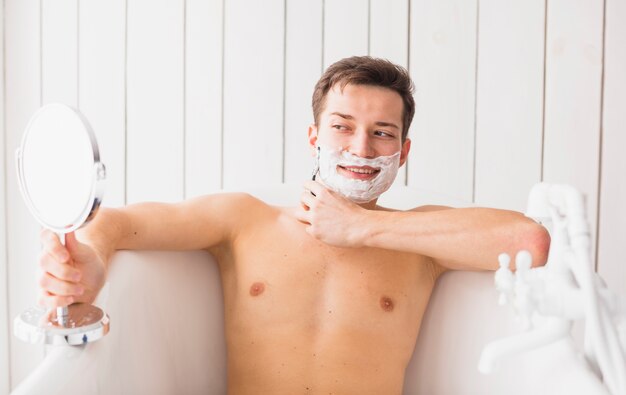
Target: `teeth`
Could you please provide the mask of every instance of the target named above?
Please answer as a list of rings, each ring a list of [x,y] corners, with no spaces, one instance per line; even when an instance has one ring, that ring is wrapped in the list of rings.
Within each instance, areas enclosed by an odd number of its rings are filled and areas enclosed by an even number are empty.
[[[375,170],[371,169],[353,168],[349,168],[345,167],[344,169],[345,169],[352,172],[363,174],[372,174],[376,172]]]

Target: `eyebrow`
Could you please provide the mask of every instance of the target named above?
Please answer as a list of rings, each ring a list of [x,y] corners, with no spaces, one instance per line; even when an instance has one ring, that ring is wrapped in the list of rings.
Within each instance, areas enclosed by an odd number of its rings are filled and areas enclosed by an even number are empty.
[[[377,121],[376,120],[375,125],[379,126],[388,127],[392,127],[397,129],[401,129],[395,124],[390,122],[381,121]],[[334,112],[329,115],[336,115],[342,118],[349,120],[354,120],[354,117],[348,114],[343,114],[338,112]]]

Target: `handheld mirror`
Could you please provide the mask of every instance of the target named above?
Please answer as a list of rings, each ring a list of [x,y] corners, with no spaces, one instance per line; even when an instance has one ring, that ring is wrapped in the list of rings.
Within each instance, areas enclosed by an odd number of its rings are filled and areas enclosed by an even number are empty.
[[[20,148],[16,152],[16,165],[20,190],[29,210],[41,225],[59,234],[63,243],[65,234],[76,230],[94,217],[102,199],[105,167],[100,161],[98,148],[94,133],[84,116],[71,107],[61,104],[50,104],[42,107],[32,116],[25,130]],[[98,340],[109,332],[109,318],[100,308],[84,303],[75,303],[69,306],[49,310],[39,307],[30,308],[14,319],[14,333],[19,339],[32,343],[76,345]]]

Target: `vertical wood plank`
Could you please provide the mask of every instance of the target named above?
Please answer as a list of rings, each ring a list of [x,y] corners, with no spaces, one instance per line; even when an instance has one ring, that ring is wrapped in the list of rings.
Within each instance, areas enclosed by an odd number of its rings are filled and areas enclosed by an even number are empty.
[[[574,7],[571,2],[562,0],[550,0],[548,4],[547,17],[546,83],[545,94],[544,181],[554,183],[564,183],[572,185],[582,191],[586,196],[588,218],[592,229],[593,247],[595,252],[596,219],[597,215],[600,126],[600,112],[602,57],[603,3],[593,0],[579,0]]]
[[[368,32],[369,26],[369,12],[368,1],[360,0],[325,0],[324,7],[324,27],[323,60],[325,68],[337,61],[346,57],[360,55],[367,55],[369,48]]]
[[[223,175],[225,188],[244,185],[281,182],[283,159],[283,107],[284,29],[284,0],[274,0],[262,2],[249,2],[241,0],[233,0],[225,2],[224,115],[224,164]]]
[[[78,91],[78,17],[77,0],[42,0],[41,4],[42,28],[42,51],[42,104],[58,102],[77,107]]]
[[[192,197],[218,190],[221,186],[222,142],[222,106],[223,18],[223,0],[186,0],[186,22],[185,95],[186,153],[185,157],[186,197]]]
[[[477,1],[452,0],[438,1],[416,0],[411,3],[410,72],[416,84],[416,112],[412,134],[412,146],[408,170],[408,185],[433,191],[456,199],[471,202],[473,190],[474,141],[475,89],[476,35]]]
[[[370,0],[370,27],[369,54],[372,56],[385,58],[393,62],[406,68],[408,65],[408,47],[409,29],[408,25],[409,15],[409,0],[403,0],[390,1],[380,0]]]
[[[598,257],[598,271],[607,283],[610,289],[626,297],[626,267],[623,256],[623,249],[626,244],[626,205],[626,156],[623,151],[626,146],[626,112],[623,107],[626,102],[626,45],[626,3],[618,0],[607,0],[605,35],[603,123],[602,157]]]
[[[171,1],[163,0],[136,0],[128,2],[127,9],[127,173],[127,203],[149,200],[155,200],[172,202],[183,200],[184,129],[183,71],[184,65],[183,49],[184,33],[184,0]]]
[[[385,58],[405,68],[408,68],[408,48],[409,28],[408,24],[409,16],[409,0],[398,0],[390,2],[383,0],[370,0],[369,52],[370,56]],[[394,185],[406,185],[406,173],[407,165],[405,164],[398,172]],[[407,138],[411,139],[411,133],[409,133]]]
[[[285,94],[285,161],[284,168],[285,182],[299,185],[310,176],[313,164],[313,157],[307,142],[307,131],[310,124],[314,123],[311,104],[314,87],[322,72],[322,0],[311,1],[305,0],[289,0],[287,4]]]
[[[2,170],[0,173],[0,394],[8,394],[10,390],[10,358],[9,354],[10,346],[9,337],[10,335],[8,322],[10,322],[9,311],[8,275],[7,244],[7,224],[6,220],[7,208],[6,196],[7,190],[7,173],[6,175],[8,157],[5,150],[6,131],[5,114],[5,87],[4,78],[0,78],[0,91],[2,94],[0,97],[0,125],[2,125],[2,135],[0,138],[0,161]],[[4,32],[5,28],[4,17],[4,0],[0,9],[0,72],[4,76],[5,66],[5,57]]]
[[[542,128],[543,112],[544,30],[545,0],[505,3],[495,0],[484,0],[480,2],[478,63],[477,68],[476,152],[475,201],[479,205],[525,211],[529,189],[541,180]]]
[[[125,48],[125,28],[126,0],[116,0],[104,2],[96,0],[82,0],[79,5],[79,64],[78,68],[79,82],[78,107],[89,121],[96,134],[102,160],[106,167],[107,175],[103,205],[116,207],[124,204],[125,192]]]
[[[7,193],[7,231],[9,307],[9,317],[11,324],[14,317],[37,302],[37,290],[36,281],[38,274],[37,263],[39,226],[27,209],[20,194],[16,178],[14,158],[15,150],[20,144],[23,132],[30,117],[41,104],[40,87],[41,80],[40,45],[40,0],[6,0],[5,5],[5,58],[6,138],[5,153],[6,157]],[[13,389],[42,360],[43,348],[24,343],[10,335],[10,384]]]

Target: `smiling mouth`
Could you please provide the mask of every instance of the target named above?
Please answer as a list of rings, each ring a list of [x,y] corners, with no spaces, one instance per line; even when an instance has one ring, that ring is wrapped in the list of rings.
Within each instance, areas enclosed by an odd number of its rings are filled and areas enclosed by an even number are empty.
[[[365,180],[374,178],[380,173],[380,169],[375,169],[370,167],[364,166],[366,167],[345,166],[337,165],[338,168],[343,175],[350,178],[361,179]]]

